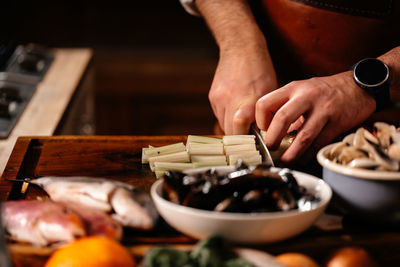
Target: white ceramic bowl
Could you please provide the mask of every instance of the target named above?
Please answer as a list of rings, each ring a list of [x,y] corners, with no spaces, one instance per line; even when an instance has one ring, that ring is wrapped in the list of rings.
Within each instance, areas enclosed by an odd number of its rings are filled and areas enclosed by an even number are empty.
[[[331,187],[335,196],[335,205],[344,213],[365,217],[371,220],[382,222],[400,222],[400,172],[379,171],[363,169],[352,168],[335,163],[328,159],[327,155],[329,151],[335,144],[331,144],[321,149],[317,155],[317,160],[323,168],[323,178]]]
[[[321,179],[315,177],[301,172],[292,171],[299,184],[320,198],[320,202],[308,211],[293,210],[285,212],[269,212],[249,214],[250,213],[240,213],[218,212],[203,210],[184,206],[170,202],[162,197],[162,186],[163,180],[159,180],[154,183],[151,189],[151,195],[156,206],[160,214],[164,219],[168,223],[177,230],[189,236],[199,239],[206,238],[211,235],[217,234],[232,242],[252,244],[273,242],[283,240],[296,235],[304,231],[311,226],[316,219],[323,213],[332,196],[332,192],[328,184]]]

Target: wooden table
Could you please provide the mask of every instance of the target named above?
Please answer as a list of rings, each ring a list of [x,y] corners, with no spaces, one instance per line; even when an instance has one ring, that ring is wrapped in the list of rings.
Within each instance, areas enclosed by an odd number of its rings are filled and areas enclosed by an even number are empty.
[[[22,184],[18,182],[9,182],[9,180],[48,175],[69,176],[79,175],[103,177],[119,180],[135,185],[149,191],[151,185],[156,179],[154,174],[150,171],[148,165],[141,165],[141,148],[150,145],[157,146],[186,141],[186,136],[107,136],[85,137],[59,136],[57,137],[22,137],[18,139],[0,182],[0,196],[1,200],[24,198],[30,199],[43,194],[40,189],[29,186],[25,194],[20,194]],[[368,250],[375,259],[383,266],[397,266],[400,261],[400,236],[399,229],[365,225],[365,222],[346,221],[345,217],[344,229],[326,231],[313,227],[301,235],[281,242],[252,247],[274,254],[292,251],[305,253],[311,256],[322,264],[324,259],[335,249],[345,246],[360,246]],[[157,244],[163,243],[176,244],[194,244],[194,240],[171,229],[165,223],[161,223],[156,229],[148,233],[142,233],[127,231],[122,242],[136,255],[144,252],[138,252]],[[46,259],[47,255],[38,256],[21,254],[17,251],[12,251],[14,257],[25,266],[41,266]]]
[[[53,135],[61,120],[87,68],[92,56],[92,49],[54,49],[55,57],[50,68],[43,79],[38,85],[34,95],[28,104],[25,110],[7,139],[0,140],[0,174],[2,173],[16,141],[19,136],[28,135],[46,136]]]

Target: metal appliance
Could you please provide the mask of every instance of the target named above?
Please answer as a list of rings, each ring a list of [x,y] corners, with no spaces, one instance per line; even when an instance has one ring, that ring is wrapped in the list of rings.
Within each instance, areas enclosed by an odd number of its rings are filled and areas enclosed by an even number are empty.
[[[0,139],[7,138],[33,95],[39,82],[41,81],[48,70],[54,58],[52,50],[47,48],[42,47],[35,44],[21,45],[16,45],[10,42],[0,41]]]

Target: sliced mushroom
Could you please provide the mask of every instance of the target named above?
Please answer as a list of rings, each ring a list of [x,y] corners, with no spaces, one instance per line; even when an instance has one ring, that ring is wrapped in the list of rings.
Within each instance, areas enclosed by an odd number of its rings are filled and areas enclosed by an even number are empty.
[[[355,168],[376,169],[375,168],[379,167],[379,165],[376,161],[369,158],[357,158],[355,159],[354,159],[347,164],[347,166]]]
[[[395,132],[396,134],[396,128],[392,125],[390,125],[384,122],[376,122],[374,125],[374,127],[376,131],[376,135],[379,141],[379,143],[383,148],[387,148],[391,145],[392,141],[392,136]]]
[[[372,158],[379,164],[379,168],[383,170],[394,171],[400,170],[399,169],[399,162],[396,161],[392,159],[384,152],[380,146],[370,142],[367,142],[368,146],[369,146],[368,151],[370,158]]]
[[[391,159],[395,160],[400,163],[400,144],[394,144],[390,146],[388,150],[388,154]]]
[[[363,128],[359,128],[354,135],[353,144],[354,147],[368,151],[369,150],[365,149],[369,147],[367,145],[366,147],[367,141],[369,141],[377,145],[379,144],[379,140],[375,137],[369,132]]]
[[[400,145],[400,128],[398,128],[396,132],[392,134],[392,143],[395,144]]]
[[[340,154],[339,154],[337,158],[339,163],[346,165],[351,161],[358,158],[366,158],[367,156],[367,154],[361,150],[355,147],[349,146],[347,146],[343,148]]]
[[[349,145],[352,145],[354,140],[355,133],[352,133],[348,135],[343,139],[343,142]]]
[[[348,146],[349,145],[345,142],[339,142],[333,146],[329,152],[328,157],[328,158],[332,160],[336,159],[336,161],[338,157],[344,148]]]
[[[342,142],[333,146],[327,154],[327,158],[336,163],[346,165],[350,167],[372,169],[388,171],[399,171],[400,167],[400,128],[397,128],[384,122],[376,122],[374,125],[374,134],[363,128],[359,128],[356,132],[345,137]]]

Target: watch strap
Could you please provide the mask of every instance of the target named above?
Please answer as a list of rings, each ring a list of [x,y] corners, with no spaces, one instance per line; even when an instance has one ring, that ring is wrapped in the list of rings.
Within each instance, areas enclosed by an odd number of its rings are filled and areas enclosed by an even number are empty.
[[[389,89],[390,85],[390,81],[388,79],[386,82],[377,88],[365,87],[363,89],[371,95],[372,95],[376,102],[376,110],[377,112],[382,110],[387,106],[390,101],[390,93]],[[362,87],[360,85],[358,86],[362,88]]]

